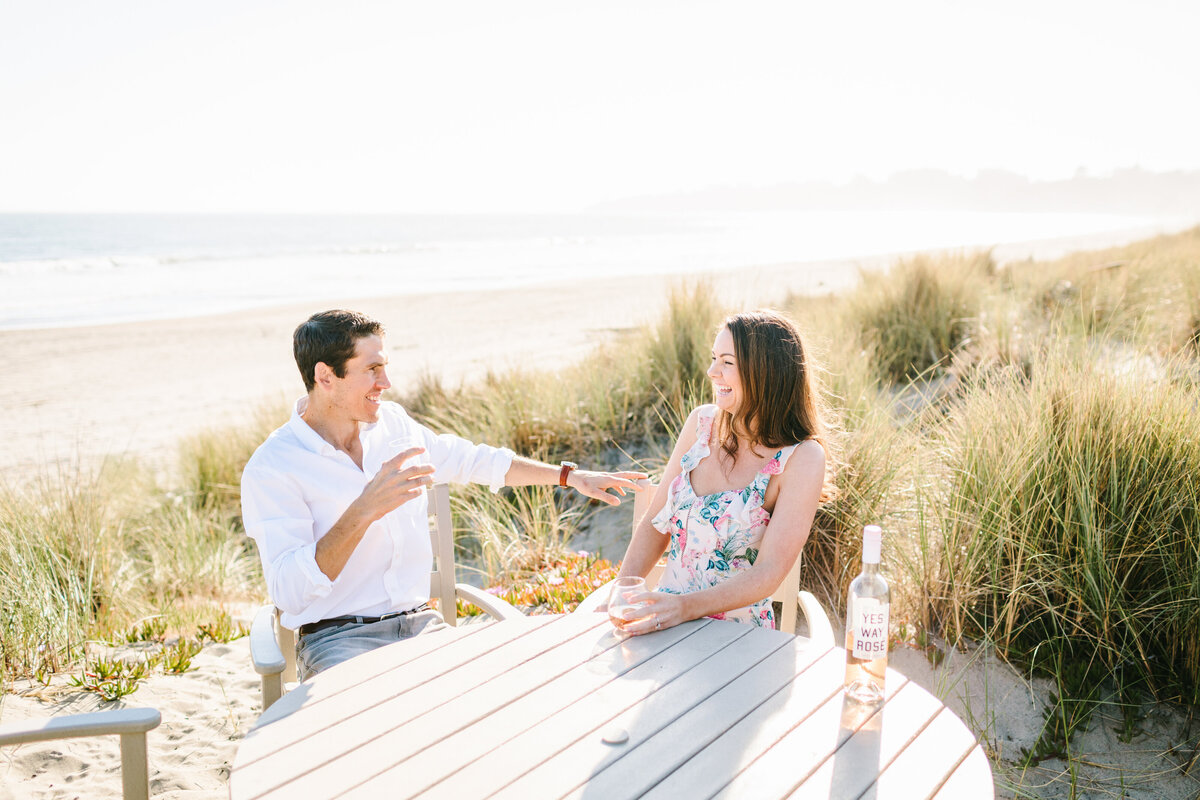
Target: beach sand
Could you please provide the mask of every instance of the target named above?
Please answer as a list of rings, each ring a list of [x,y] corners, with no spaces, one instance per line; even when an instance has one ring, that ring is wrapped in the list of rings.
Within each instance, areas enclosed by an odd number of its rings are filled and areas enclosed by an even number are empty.
[[[7,445],[0,456],[0,480],[10,484],[93,469],[103,458],[129,454],[169,474],[180,438],[199,431],[247,423],[264,404],[289,402],[303,391],[289,351],[291,332],[309,313],[331,307],[355,308],[379,318],[389,328],[390,378],[400,391],[428,371],[452,383],[510,367],[553,369],[574,361],[618,332],[657,320],[667,294],[682,279],[662,276],[609,280],[597,274],[587,279],[500,291],[385,298],[331,298],[320,306],[273,308],[198,318],[37,331],[0,331],[0,344],[11,368],[0,386],[0,433]],[[258,714],[258,681],[250,666],[246,638],[227,645],[210,645],[195,659],[196,669],[182,676],[155,675],[121,703],[160,708],[164,723],[148,736],[153,796],[168,798],[221,798],[238,743]],[[1037,736],[1049,687],[1028,680],[991,658],[952,653],[943,667],[934,670],[922,653],[897,651],[892,665],[944,698],[980,736],[1002,773]],[[1143,726],[1146,733],[1127,746],[1114,739],[1113,721],[1098,713],[1079,743],[1087,764],[1079,797],[1127,797],[1196,798],[1200,783],[1183,770],[1196,739],[1179,713],[1153,706]],[[0,800],[120,796],[116,736],[31,745],[0,750]],[[892,259],[877,259],[754,267],[707,277],[727,306],[748,307],[781,302],[788,292],[819,293],[843,289],[855,282],[858,268],[875,269]],[[66,676],[57,676],[54,690],[18,691],[0,698],[0,722],[91,710],[101,705],[95,696],[62,689]],[[1137,238],[1128,234],[1000,247],[1001,259],[1055,256],[1072,247],[1102,247]],[[1046,762],[1022,782],[1048,783],[1038,796],[1069,797],[1060,762]]]
[[[506,290],[382,298],[333,298],[321,305],[261,309],[215,316],[47,330],[0,331],[0,351],[7,354],[10,378],[0,383],[0,436],[7,445],[0,454],[0,479],[14,485],[39,476],[70,475],[95,468],[101,459],[129,455],[169,471],[181,438],[200,431],[244,424],[266,403],[286,404],[304,393],[291,353],[291,331],[313,312],[340,307],[362,311],[385,323],[390,360],[389,377],[401,394],[425,372],[435,374],[451,385],[508,368],[554,369],[573,362],[615,333],[658,319],[670,289],[686,280],[669,276],[650,276],[637,280],[595,278]],[[732,307],[782,301],[788,291],[813,292],[843,288],[854,280],[857,265],[846,262],[754,268],[705,277]]]

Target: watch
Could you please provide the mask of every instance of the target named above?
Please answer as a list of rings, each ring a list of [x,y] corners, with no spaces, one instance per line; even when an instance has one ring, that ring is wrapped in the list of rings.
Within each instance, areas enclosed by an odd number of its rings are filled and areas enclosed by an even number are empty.
[[[576,463],[568,461],[561,461],[558,485],[563,487],[567,486],[567,479],[570,473],[578,467]]]

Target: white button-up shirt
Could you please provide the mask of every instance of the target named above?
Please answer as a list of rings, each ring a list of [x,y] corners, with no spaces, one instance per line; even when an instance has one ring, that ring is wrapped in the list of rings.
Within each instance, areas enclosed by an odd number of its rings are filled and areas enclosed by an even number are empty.
[[[413,420],[398,403],[382,403],[377,423],[359,425],[363,467],[359,468],[348,455],[325,441],[301,417],[307,405],[307,396],[298,400],[289,421],[271,434],[248,461],[241,480],[244,528],[257,544],[270,596],[281,612],[280,623],[289,628],[327,618],[350,615],[374,616],[415,608],[428,600],[432,560],[426,494],[407,502],[370,525],[337,578],[331,581],[318,567],[315,558],[316,543],[333,526],[388,459],[413,446],[423,446],[436,483],[481,483],[499,491],[515,454],[510,450],[475,444],[450,434],[438,435]]]

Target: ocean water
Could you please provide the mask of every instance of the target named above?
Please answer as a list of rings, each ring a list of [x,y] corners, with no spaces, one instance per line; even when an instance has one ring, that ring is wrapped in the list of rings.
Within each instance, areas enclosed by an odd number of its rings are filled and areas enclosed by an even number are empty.
[[[1030,214],[959,212],[777,212],[706,214],[515,216],[361,216],[0,214],[0,329],[36,329],[201,315],[276,305],[357,297],[500,288],[590,277],[619,278],[642,274],[686,274],[780,263],[846,261],[921,250],[982,247],[1129,232],[1129,237],[1185,227],[1187,220],[1096,214]]]

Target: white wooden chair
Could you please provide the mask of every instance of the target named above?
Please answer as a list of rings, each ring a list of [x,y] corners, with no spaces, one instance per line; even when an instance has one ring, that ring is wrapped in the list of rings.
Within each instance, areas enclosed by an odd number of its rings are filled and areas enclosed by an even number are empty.
[[[798,556],[787,576],[771,596],[771,601],[781,603],[781,612],[778,622],[778,629],[792,634],[795,630],[799,611],[803,611],[808,627],[809,637],[814,643],[830,646],[834,643],[833,631],[827,615],[817,599],[809,592],[799,590],[799,578],[802,556]],[[651,501],[657,489],[657,485],[646,481],[646,490],[634,494],[633,530],[635,531],[648,510]],[[602,603],[607,601],[612,585],[611,581],[593,592],[581,602],[575,611],[592,612]],[[666,565],[661,561],[653,567],[647,577],[647,585],[656,585]]]
[[[154,708],[126,708],[80,714],[67,715],[0,725],[0,746],[5,746],[81,737],[108,735],[120,735],[123,793],[124,800],[146,800],[149,796],[149,784],[146,733],[161,723],[161,713]]]
[[[495,620],[504,620],[522,617],[522,612],[500,598],[466,584],[456,584],[453,529],[448,486],[440,483],[429,490],[430,532],[434,559],[430,585],[430,597],[437,599],[440,612],[447,624],[455,627],[457,620],[456,598],[461,598],[483,610]],[[262,679],[262,699],[264,711],[282,696],[287,687],[297,682],[295,632],[279,624],[279,611],[272,604],[259,608],[252,624],[250,639],[251,654],[254,667]]]

